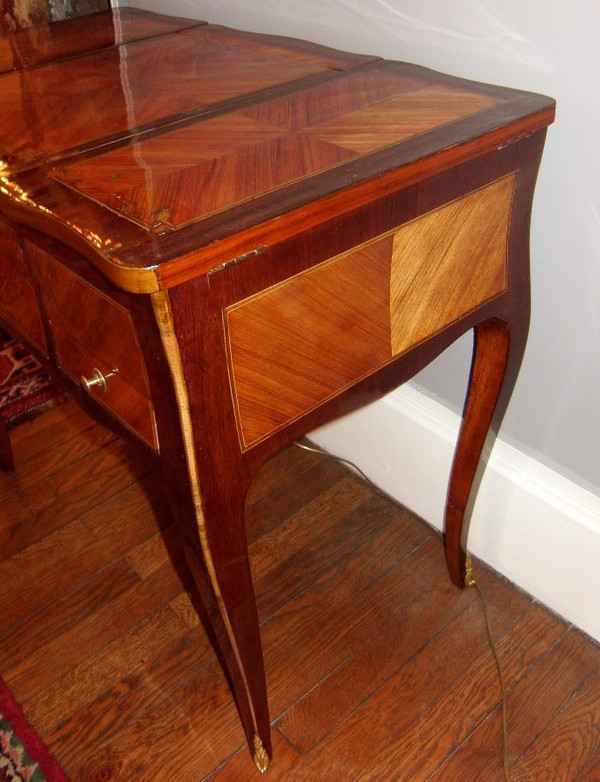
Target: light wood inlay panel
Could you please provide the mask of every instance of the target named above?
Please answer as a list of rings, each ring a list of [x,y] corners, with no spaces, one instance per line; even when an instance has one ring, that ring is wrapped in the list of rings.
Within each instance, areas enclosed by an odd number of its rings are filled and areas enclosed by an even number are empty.
[[[355,154],[364,154],[444,125],[490,107],[494,102],[487,96],[440,86],[425,86],[421,83],[417,88],[406,91],[398,89],[384,99],[380,98],[338,117],[315,124],[310,131],[324,141],[350,150]]]
[[[391,359],[389,329],[389,263],[393,238],[389,236],[357,251],[325,263],[228,310],[226,316],[230,349],[230,361],[244,445],[249,445],[303,412],[315,406],[362,375]],[[273,323],[279,323],[275,332]]]
[[[506,240],[515,175],[511,175],[425,215],[350,252],[336,257],[228,309],[225,316],[229,351],[230,372],[242,446],[246,448],[335,395],[506,289]]]
[[[393,355],[400,354],[464,315],[506,288],[506,252],[510,207],[516,175],[511,175],[403,226],[395,233],[392,257],[391,292],[391,335]]]
[[[95,387],[89,394],[153,447],[157,446],[154,418],[145,370],[131,317],[127,311],[36,246],[27,242],[28,254],[43,289],[45,306],[52,325],[52,331],[59,363],[63,370],[79,383],[83,375],[90,380],[94,367],[106,374],[116,369],[119,374],[108,379],[106,393]]]

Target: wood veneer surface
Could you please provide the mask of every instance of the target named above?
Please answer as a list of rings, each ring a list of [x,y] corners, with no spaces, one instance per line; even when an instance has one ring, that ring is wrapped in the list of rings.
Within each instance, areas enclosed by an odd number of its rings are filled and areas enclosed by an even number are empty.
[[[15,325],[19,332],[39,350],[42,354],[47,355],[47,347],[39,308],[34,287],[25,263],[24,255],[17,237],[12,229],[0,220],[0,310],[2,315],[10,324]]]
[[[107,385],[105,392],[92,391],[91,395],[152,446],[157,446],[148,382],[135,329],[129,312],[124,308],[99,291],[85,279],[74,273],[49,254],[31,243],[26,241],[27,253],[40,285],[45,292],[44,303],[46,314],[52,324],[53,341],[59,366],[78,384],[82,378],[93,379],[93,373],[96,369],[105,374],[114,373]]]
[[[495,104],[490,97],[449,88],[440,88],[424,79],[419,80],[377,69],[358,73],[247,109],[227,113],[118,151],[70,166],[54,175],[55,179],[151,228],[160,217],[165,225],[176,228],[313,175],[322,173],[343,163],[482,111]],[[149,176],[153,186],[145,186]]]
[[[62,0],[58,3],[54,0],[0,0],[0,31],[7,33],[33,27],[42,27],[50,23],[92,14],[101,11],[106,11],[110,6],[109,0]]]
[[[82,18],[31,27],[21,30],[10,35],[0,35],[0,72],[33,67],[38,64],[57,59],[61,59],[86,52],[110,47],[132,41],[156,36],[205,23],[200,21],[159,16],[134,8],[122,8],[107,12],[96,13],[92,19]]]
[[[75,60],[53,62],[25,71],[16,71],[0,75],[0,87],[6,120],[2,125],[0,150],[6,163],[12,167],[27,166],[70,149],[100,144],[103,139],[118,137],[129,138],[136,130],[167,122],[180,115],[191,113],[288,82],[321,73],[351,57],[332,53],[304,53],[275,43],[250,41],[223,28],[205,25],[191,28],[174,34],[134,41],[82,55]],[[63,122],[65,115],[70,117],[70,123]],[[76,68],[77,79],[71,78]]]
[[[401,227],[259,293],[226,309],[225,319],[232,383],[243,447],[247,447],[344,390],[506,290],[508,229],[515,175],[509,175],[492,184],[423,215]]]
[[[0,120],[2,192],[13,202],[5,208],[84,253],[112,281],[131,291],[151,291],[171,286],[259,247],[267,235],[276,243],[303,224],[306,228],[352,203],[357,206],[431,172],[499,148],[546,126],[553,116],[553,101],[542,96],[465,81],[414,66],[340,52],[293,39],[254,35],[208,24],[126,43],[65,60],[0,75],[4,111]],[[149,21],[139,20],[141,38]]]

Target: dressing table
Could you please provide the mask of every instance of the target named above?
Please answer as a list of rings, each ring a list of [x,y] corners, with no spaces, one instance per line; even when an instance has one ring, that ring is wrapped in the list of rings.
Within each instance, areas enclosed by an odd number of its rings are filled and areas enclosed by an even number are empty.
[[[124,9],[53,25],[34,37],[23,32],[0,41],[0,321],[68,381],[80,404],[137,446],[161,473],[185,555],[211,619],[254,761],[263,772],[271,755],[269,711],[258,620],[244,526],[244,501],[251,481],[266,460],[313,429],[386,394],[408,380],[466,331],[474,332],[473,361],[463,420],[449,482],[443,542],[451,580],[461,588],[465,581],[469,508],[482,466],[483,444],[500,426],[523,356],[529,319],[528,235],[533,193],[547,126],[554,120],[554,101],[544,96],[462,80],[413,65],[342,52],[303,41],[249,33],[209,24]]]

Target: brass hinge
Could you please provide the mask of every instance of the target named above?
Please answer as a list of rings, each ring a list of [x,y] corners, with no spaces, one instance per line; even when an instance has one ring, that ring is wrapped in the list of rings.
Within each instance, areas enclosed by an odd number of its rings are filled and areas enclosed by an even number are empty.
[[[209,277],[218,272],[220,272],[228,268],[244,261],[248,260],[261,254],[266,250],[266,246],[259,246],[259,247],[227,261],[211,269],[207,275]]]
[[[498,150],[502,150],[508,146],[521,141],[531,136],[533,132],[527,132],[515,137],[510,139],[504,142],[497,147]]]

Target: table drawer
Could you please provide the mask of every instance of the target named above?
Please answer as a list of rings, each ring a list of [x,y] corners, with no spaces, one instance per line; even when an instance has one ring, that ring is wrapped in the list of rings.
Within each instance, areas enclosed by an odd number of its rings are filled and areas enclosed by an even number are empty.
[[[22,336],[42,353],[47,356],[47,347],[44,335],[43,327],[36,296],[25,261],[23,252],[15,234],[4,222],[0,220],[0,315],[16,329],[20,331]]]
[[[153,447],[157,447],[156,427],[145,368],[132,319],[128,310],[37,246],[27,241],[27,251],[30,262],[39,280],[47,315],[50,320],[58,362],[61,369],[78,382],[95,399],[130,429]]]

